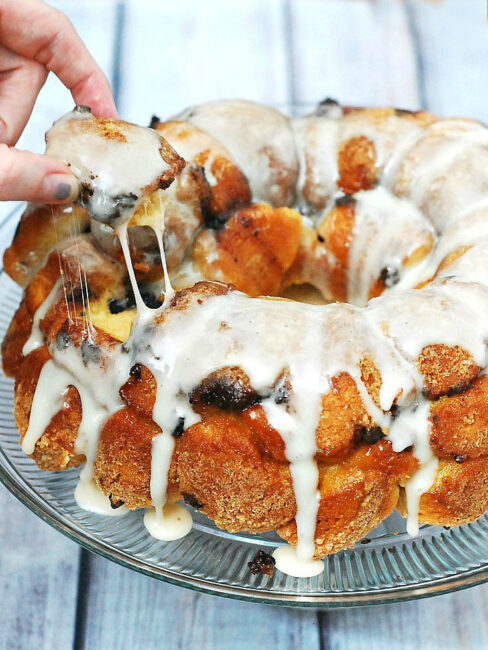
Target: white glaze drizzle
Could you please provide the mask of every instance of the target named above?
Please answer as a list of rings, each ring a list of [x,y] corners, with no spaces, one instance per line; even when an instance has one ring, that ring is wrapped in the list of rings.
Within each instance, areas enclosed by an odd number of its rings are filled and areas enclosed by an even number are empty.
[[[24,357],[34,350],[44,345],[45,338],[40,328],[40,323],[56,300],[58,296],[59,291],[63,285],[63,281],[61,276],[55,283],[45,300],[41,304],[34,314],[32,327],[29,337],[21,350]]]
[[[380,186],[372,190],[359,192],[355,196],[355,212],[353,238],[349,251],[348,268],[348,300],[359,307],[367,304],[371,287],[384,269],[391,270],[395,275],[395,282],[401,279],[404,272],[403,260],[408,258],[421,244],[427,245],[435,237],[432,226],[412,203],[404,199],[399,199]]]

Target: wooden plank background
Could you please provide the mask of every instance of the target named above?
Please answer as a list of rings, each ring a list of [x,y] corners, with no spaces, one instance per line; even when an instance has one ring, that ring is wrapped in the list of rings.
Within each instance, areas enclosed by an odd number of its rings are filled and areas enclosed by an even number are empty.
[[[488,37],[484,3],[479,0],[266,0],[204,0],[58,1],[51,3],[67,13],[112,82],[121,117],[146,124],[154,112],[165,117],[187,105],[209,99],[238,96],[283,106],[291,102],[304,107],[328,96],[356,105],[394,105],[405,108],[423,107],[443,115],[460,114],[488,120]],[[232,601],[195,593],[152,580],[85,552],[35,517],[0,486],[0,648],[11,649],[178,649],[190,648],[248,650],[252,648],[357,650],[486,648],[488,644],[488,585],[428,600],[356,610],[322,612],[283,609]],[[53,120],[73,105],[68,92],[51,77],[42,91],[31,120],[18,146],[42,152],[43,134]],[[0,219],[10,206],[0,205]],[[9,242],[0,242],[1,251]]]

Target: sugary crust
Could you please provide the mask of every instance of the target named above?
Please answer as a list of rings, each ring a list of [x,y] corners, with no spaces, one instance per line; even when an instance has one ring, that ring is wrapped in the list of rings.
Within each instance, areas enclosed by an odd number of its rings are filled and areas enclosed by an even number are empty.
[[[423,494],[420,500],[419,522],[434,525],[451,527],[474,521],[485,512],[488,504],[488,458],[480,457],[460,463],[449,460],[440,460],[435,482],[427,492]],[[406,515],[405,497],[402,493],[399,504],[399,510],[402,515]]]
[[[77,205],[68,207],[58,206],[32,205],[25,211],[18,226],[12,243],[5,251],[3,259],[4,269],[14,281],[22,286],[26,286],[45,262],[51,251],[61,242],[77,233],[81,233],[89,228],[89,219],[85,210]]]
[[[436,455],[447,460],[454,459],[460,462],[469,459],[488,456],[488,378],[485,374],[474,380],[466,391],[450,396],[443,396],[432,404],[430,417],[432,425],[430,443]]]
[[[36,446],[32,456],[41,469],[53,471],[58,471],[81,464],[85,460],[84,456],[76,454],[74,447],[81,419],[81,403],[77,390],[71,386],[63,397],[63,407],[52,419]],[[15,393],[15,414],[16,424],[22,440],[26,432],[29,424],[31,407],[40,372],[45,363],[50,359],[50,354],[45,346],[30,353],[21,364],[16,378]]]
[[[227,150],[214,138],[204,131],[186,122],[171,121],[158,123],[155,128],[173,147],[181,153],[186,160],[204,168],[212,182],[210,188],[210,196],[206,207],[211,214],[216,215],[233,209],[241,205],[245,205],[251,203],[251,195],[248,182],[246,178]]]
[[[339,174],[338,183],[339,188],[346,194],[353,194],[362,190],[368,190],[372,188],[376,181],[376,153],[374,143],[364,136],[358,136],[350,139],[341,146],[338,153],[338,170]]]
[[[192,257],[203,277],[232,284],[242,291],[252,296],[276,294],[282,284],[283,278],[296,256],[299,244],[301,229],[301,217],[297,212],[288,208],[274,208],[262,203],[238,210],[232,214],[221,230],[203,230],[196,239],[193,249]]]

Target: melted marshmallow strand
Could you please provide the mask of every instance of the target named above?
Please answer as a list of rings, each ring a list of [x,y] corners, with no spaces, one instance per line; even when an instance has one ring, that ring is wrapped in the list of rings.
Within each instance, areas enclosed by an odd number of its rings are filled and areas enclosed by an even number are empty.
[[[145,199],[139,188],[132,206],[117,199],[117,192],[130,193],[139,182],[148,185],[162,172],[153,150],[156,143],[144,134],[138,151],[138,133],[134,132],[135,159],[141,162],[137,184],[127,171],[137,167],[121,145],[107,146],[101,135],[79,134],[75,125],[70,148],[58,152],[61,159],[79,161],[71,166],[82,182],[96,168],[100,182],[86,204],[91,217],[110,224],[119,238],[139,310],[128,341],[91,355],[82,345],[50,346],[51,359],[42,368],[33,402],[29,427],[23,441],[24,452],[31,454],[49,422],[63,404],[68,386],[75,386],[80,395],[83,412],[75,449],[88,459],[75,494],[80,507],[115,515],[125,509],[112,510],[93,482],[93,467],[102,426],[123,404],[118,393],[136,362],[149,368],[156,382],[156,397],[152,418],[162,431],[153,438],[150,486],[152,506],[143,519],[150,534],[162,540],[177,539],[191,529],[191,516],[182,506],[166,504],[169,469],[175,442],[172,433],[184,422],[184,430],[201,420],[190,404],[189,394],[212,372],[227,367],[240,367],[259,396],[268,422],[283,438],[296,500],[297,547],[285,545],[275,550],[276,567],[291,576],[317,576],[324,564],[314,559],[317,514],[320,501],[315,435],[321,412],[322,396],[330,392],[333,378],[345,372],[354,380],[369,416],[384,430],[396,453],[412,446],[419,467],[406,486],[408,532],[417,534],[420,496],[433,484],[439,464],[430,447],[430,402],[424,395],[424,380],[416,365],[423,348],[436,343],[463,348],[481,369],[487,366],[488,317],[488,206],[478,204],[470,210],[452,211],[448,195],[439,209],[447,214],[435,231],[420,211],[429,183],[414,187],[412,200],[406,190],[395,196],[390,190],[400,170],[405,178],[416,171],[415,146],[424,131],[416,126],[406,133],[398,155],[389,151],[391,133],[375,145],[380,156],[390,160],[384,171],[387,186],[356,194],[355,238],[352,243],[348,287],[356,304],[311,305],[284,300],[251,297],[207,282],[205,291],[196,288],[185,296],[184,305],[169,307],[172,290],[166,272],[165,303],[155,311],[146,307],[140,295],[128,250],[127,227],[137,202]],[[368,287],[386,262],[397,269],[405,255],[414,251],[418,235],[436,242],[430,254],[412,269],[400,270],[399,283],[403,291],[388,289],[382,295],[367,302]],[[371,357],[382,378],[378,405],[373,401],[362,378],[360,361]],[[323,132],[337,144],[339,136],[338,115],[325,125],[298,123],[296,137],[304,132],[311,141]],[[457,122],[432,129],[432,137],[461,131],[463,146],[470,151],[477,132],[475,127]],[[36,314],[32,333],[25,347],[26,353],[42,343],[39,323],[57,294],[56,287]],[[471,249],[439,273],[438,265],[461,241]],[[164,195],[158,224],[154,225],[163,261]],[[287,401],[276,399],[280,380],[285,374],[290,387]],[[396,229],[405,234],[402,250],[396,248]],[[449,150],[454,164],[462,147],[453,145]],[[424,173],[433,181],[438,168],[437,162]],[[329,200],[314,187],[317,206]],[[68,126],[86,118],[83,114],[67,118]],[[59,121],[48,138],[49,148],[56,139]],[[419,283],[434,279],[424,289],[414,289]],[[324,168],[332,165],[329,155],[324,157]],[[439,158],[446,153],[445,145],[439,146]],[[119,152],[126,162],[119,165]]]

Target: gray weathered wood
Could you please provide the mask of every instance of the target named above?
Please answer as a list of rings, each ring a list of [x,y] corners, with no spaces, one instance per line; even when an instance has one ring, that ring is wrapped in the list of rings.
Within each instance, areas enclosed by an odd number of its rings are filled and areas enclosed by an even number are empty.
[[[486,648],[488,636],[488,626],[486,614],[488,610],[488,588],[483,585],[468,590],[431,599],[376,607],[372,608],[330,612],[321,617],[322,648],[329,650],[390,650],[395,647],[404,650],[457,650],[461,649],[480,650]]]
[[[90,559],[90,577],[87,590],[86,626],[80,647],[91,650],[131,650],[135,648],[175,650],[194,648],[209,650],[249,650],[253,648],[266,648],[281,649],[303,648],[309,650],[319,650],[319,633],[316,613],[299,610],[292,610],[252,604],[205,595],[176,587],[133,573],[93,555]]]
[[[327,0],[322,2],[315,0],[290,0],[290,27],[292,39],[293,69],[296,99],[300,102],[316,102],[327,96],[335,98],[345,105],[390,105],[413,109],[418,108],[420,101],[417,82],[414,44],[411,37],[407,13],[403,4],[394,0],[379,0],[375,3],[361,0]]]
[[[426,97],[429,109],[442,115],[460,115],[473,117],[488,122],[488,97],[486,91],[488,84],[488,28],[486,12],[487,8],[486,3],[479,0],[445,0],[440,4],[431,3],[420,0],[413,0],[412,4],[414,21],[419,36]]]
[[[2,515],[0,522],[0,648],[7,650],[70,648],[74,640],[76,617],[80,548],[31,513],[1,486],[0,491],[0,508]],[[67,13],[108,75],[112,75],[112,62],[115,8],[113,2],[89,2],[85,3],[55,2],[57,6]],[[44,147],[44,132],[57,117],[73,107],[69,92],[51,75],[39,97],[31,119],[19,143],[19,147],[41,152]],[[12,207],[11,202],[0,205],[0,221]],[[8,242],[2,240],[0,247],[0,253]]]
[[[185,0],[178,2],[159,2],[149,3],[130,0],[126,3],[126,12],[123,45],[120,110],[124,118],[142,123],[148,122],[152,112],[166,117],[189,105],[223,97],[239,97],[271,103],[285,102],[287,97],[284,18],[281,0],[248,0],[244,2]]]
[[[56,648],[70,648],[73,640],[76,606],[79,547],[51,528],[28,510],[0,485],[0,488],[0,590],[0,649],[5,650],[23,650],[30,648],[49,650]]]

